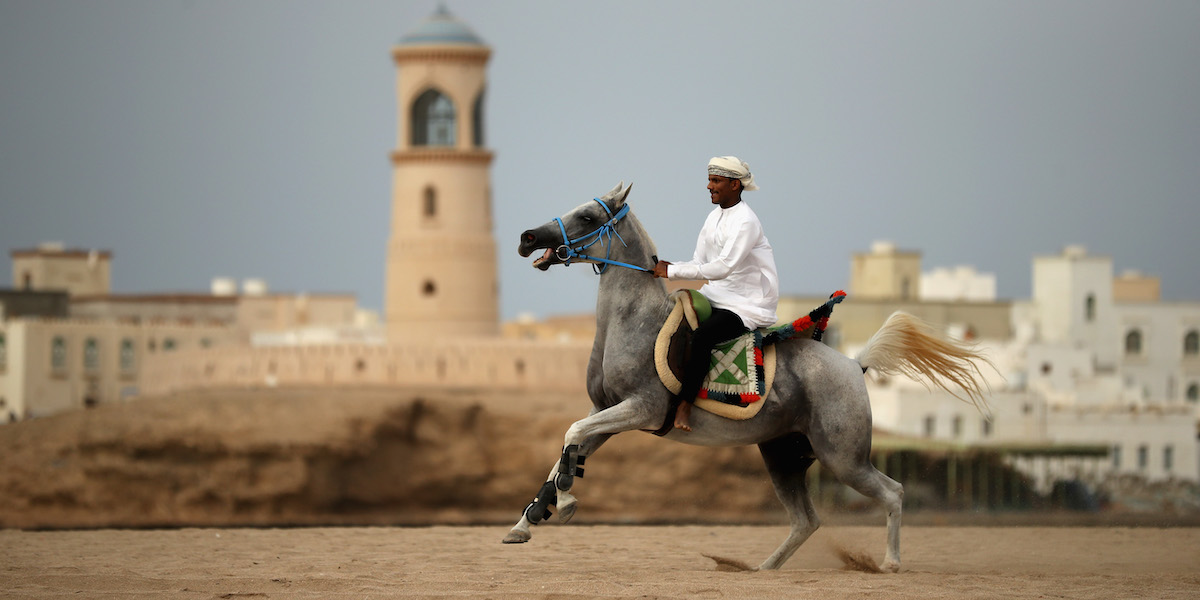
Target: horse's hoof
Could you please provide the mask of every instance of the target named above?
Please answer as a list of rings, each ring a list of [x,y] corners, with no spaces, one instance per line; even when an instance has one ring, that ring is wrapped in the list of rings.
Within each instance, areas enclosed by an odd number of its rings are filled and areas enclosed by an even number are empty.
[[[900,563],[896,561],[886,561],[880,566],[880,570],[885,573],[897,573],[900,569]]]
[[[562,507],[559,507],[558,519],[561,524],[564,524],[570,521],[576,511],[577,506],[577,502],[572,502]]]
[[[525,543],[531,539],[531,535],[528,531],[524,531],[513,529],[503,538],[502,543],[509,544]]]

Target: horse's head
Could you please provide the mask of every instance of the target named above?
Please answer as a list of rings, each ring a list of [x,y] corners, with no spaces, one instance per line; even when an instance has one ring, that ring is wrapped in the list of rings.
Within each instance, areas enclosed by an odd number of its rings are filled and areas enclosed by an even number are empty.
[[[584,203],[562,216],[521,234],[518,250],[522,257],[527,257],[539,250],[545,250],[533,263],[533,267],[546,271],[553,265],[576,261],[597,263],[592,258],[606,258],[608,243],[604,236],[612,235],[611,229],[626,213],[625,200],[632,186],[625,187],[622,181],[604,196]]]

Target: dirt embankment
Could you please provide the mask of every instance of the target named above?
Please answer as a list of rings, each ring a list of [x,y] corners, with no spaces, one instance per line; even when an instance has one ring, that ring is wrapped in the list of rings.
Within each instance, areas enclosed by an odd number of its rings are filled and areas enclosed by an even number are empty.
[[[575,397],[378,390],[268,390],[196,393],[145,399],[0,427],[0,527],[52,527],[223,525],[479,523],[515,521],[548,473],[558,455],[567,425],[587,413],[586,399]],[[630,433],[615,437],[586,466],[586,478],[575,487],[582,503],[578,521],[651,521],[689,519],[777,522],[784,518],[755,448],[696,448],[665,442],[648,434]]]

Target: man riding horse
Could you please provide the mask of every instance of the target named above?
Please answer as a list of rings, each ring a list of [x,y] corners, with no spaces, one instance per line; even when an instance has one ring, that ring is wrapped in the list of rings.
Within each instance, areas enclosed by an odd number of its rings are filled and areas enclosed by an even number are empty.
[[[671,280],[708,280],[700,290],[712,306],[712,314],[692,333],[690,354],[684,369],[684,380],[674,424],[676,428],[691,432],[689,420],[691,409],[710,366],[710,354],[715,345],[750,331],[775,324],[779,293],[779,282],[772,249],[757,215],[742,199],[742,192],[758,190],[748,164],[733,156],[713,157],[708,164],[708,188],[712,204],[717,205],[709,214],[699,234],[692,261],[674,263],[659,261],[654,268],[654,276]]]

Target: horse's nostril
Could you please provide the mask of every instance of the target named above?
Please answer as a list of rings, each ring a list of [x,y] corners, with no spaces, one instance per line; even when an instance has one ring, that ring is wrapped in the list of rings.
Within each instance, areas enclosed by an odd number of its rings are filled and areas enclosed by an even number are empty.
[[[530,243],[534,242],[536,238],[535,237],[532,233],[527,232],[523,236],[523,240],[528,243]]]

